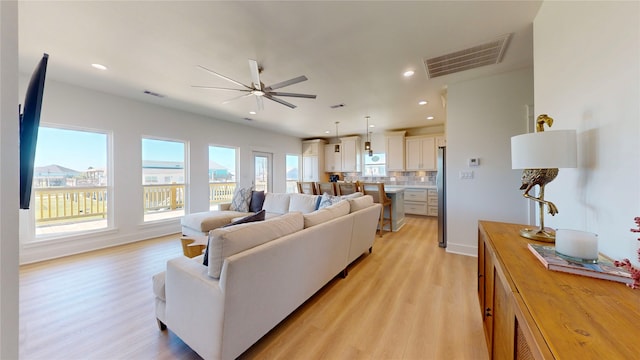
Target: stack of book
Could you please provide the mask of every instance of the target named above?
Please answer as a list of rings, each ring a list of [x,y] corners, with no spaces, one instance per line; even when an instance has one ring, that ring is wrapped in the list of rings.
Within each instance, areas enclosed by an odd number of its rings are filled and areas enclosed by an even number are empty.
[[[630,284],[634,282],[630,274],[626,269],[616,267],[611,259],[599,253],[598,263],[593,264],[574,262],[565,259],[557,255],[555,250],[555,246],[533,244],[529,243],[528,248],[541,262],[547,269],[575,274]]]

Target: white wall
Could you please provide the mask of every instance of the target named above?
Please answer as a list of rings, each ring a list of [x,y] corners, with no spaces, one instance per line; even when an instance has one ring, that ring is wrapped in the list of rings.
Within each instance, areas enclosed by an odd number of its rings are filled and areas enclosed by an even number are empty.
[[[47,242],[29,242],[31,236],[27,230],[21,233],[22,240],[21,262],[29,262],[124,243],[157,236],[180,232],[179,219],[175,219],[162,224],[143,224],[142,203],[143,194],[141,175],[141,137],[146,136],[187,141],[188,167],[187,185],[188,197],[187,212],[209,211],[208,190],[208,146],[213,144],[239,147],[240,161],[239,181],[242,187],[252,184],[253,168],[252,151],[261,151],[273,153],[273,168],[274,192],[285,192],[285,154],[301,154],[301,139],[263,130],[140,102],[47,79],[41,118],[42,125],[52,124],[107,131],[112,133],[113,190],[109,205],[113,210],[115,229],[90,236],[85,235]],[[21,78],[21,88],[25,88],[28,78]]]
[[[18,354],[19,300],[18,229],[15,225],[18,221],[19,196],[18,147],[18,111],[17,107],[18,99],[17,93],[18,85],[18,39],[17,2],[0,1],[0,167],[2,171],[0,178],[0,332],[0,359],[18,359]]]
[[[555,202],[561,211],[555,217],[547,216],[544,222],[549,226],[585,230],[599,234],[600,251],[614,258],[629,258],[637,264],[638,235],[628,231],[634,226],[633,219],[640,214],[640,4],[636,2],[544,2],[534,21],[535,104],[537,111],[547,113],[555,119],[554,129],[576,129],[578,133],[578,169],[561,169],[558,178],[547,187],[546,198]]]
[[[449,85],[448,92],[446,133],[447,137],[447,251],[475,256],[477,252],[477,220],[487,220],[516,223],[527,223],[527,203],[519,189],[521,182],[521,170],[511,170],[510,143],[511,136],[525,133],[527,128],[527,105],[533,104],[533,69],[524,69],[495,76]],[[473,171],[473,180],[460,180],[459,175],[460,171]],[[479,167],[468,167],[468,158],[479,158]]]

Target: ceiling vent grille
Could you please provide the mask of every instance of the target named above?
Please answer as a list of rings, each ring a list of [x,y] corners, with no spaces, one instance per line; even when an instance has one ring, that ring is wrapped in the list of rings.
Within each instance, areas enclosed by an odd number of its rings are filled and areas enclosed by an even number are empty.
[[[507,34],[493,41],[437,57],[424,60],[429,78],[433,78],[492,64],[497,64],[501,62],[505,51],[512,34]]]

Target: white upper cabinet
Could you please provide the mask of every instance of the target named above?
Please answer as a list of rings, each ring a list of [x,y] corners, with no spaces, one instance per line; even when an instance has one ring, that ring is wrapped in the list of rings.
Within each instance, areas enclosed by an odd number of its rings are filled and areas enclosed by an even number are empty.
[[[335,147],[336,145],[342,148],[341,144],[328,144],[324,146],[325,160],[325,172],[342,172],[342,157],[341,152],[335,152]]]
[[[341,145],[342,167],[341,172],[361,172],[361,161],[362,157],[361,148],[361,142],[359,136],[353,136],[341,138]]]
[[[417,171],[421,170],[434,171],[436,170],[436,157],[435,136],[416,136],[414,137],[406,137],[405,139],[406,149],[405,170],[410,171]]]
[[[324,146],[326,142],[324,139],[317,139],[313,140],[307,140],[302,142],[302,154],[303,166],[302,171],[303,177],[303,181],[325,181],[326,176],[324,173],[325,154],[324,150]]]
[[[405,131],[398,131],[396,132],[390,132],[385,134],[385,143],[386,165],[386,171],[405,171]]]

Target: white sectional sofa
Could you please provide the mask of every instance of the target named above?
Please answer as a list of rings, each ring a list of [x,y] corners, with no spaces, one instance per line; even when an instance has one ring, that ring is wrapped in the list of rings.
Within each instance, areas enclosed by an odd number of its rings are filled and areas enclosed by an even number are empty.
[[[346,273],[347,265],[372,248],[381,207],[368,196],[344,200],[323,209],[309,208],[313,195],[291,194],[276,194],[271,204],[268,193],[263,208],[272,210],[267,220],[211,230],[209,234],[208,266],[202,265],[202,256],[194,258],[180,257],[168,261],[166,273],[155,274],[153,281],[156,298],[156,315],[161,329],[169,328],[204,359],[235,359],[338,274]],[[289,196],[288,206],[284,206],[284,196]],[[278,210],[284,213],[277,217]],[[279,203],[279,210],[274,206]]]

